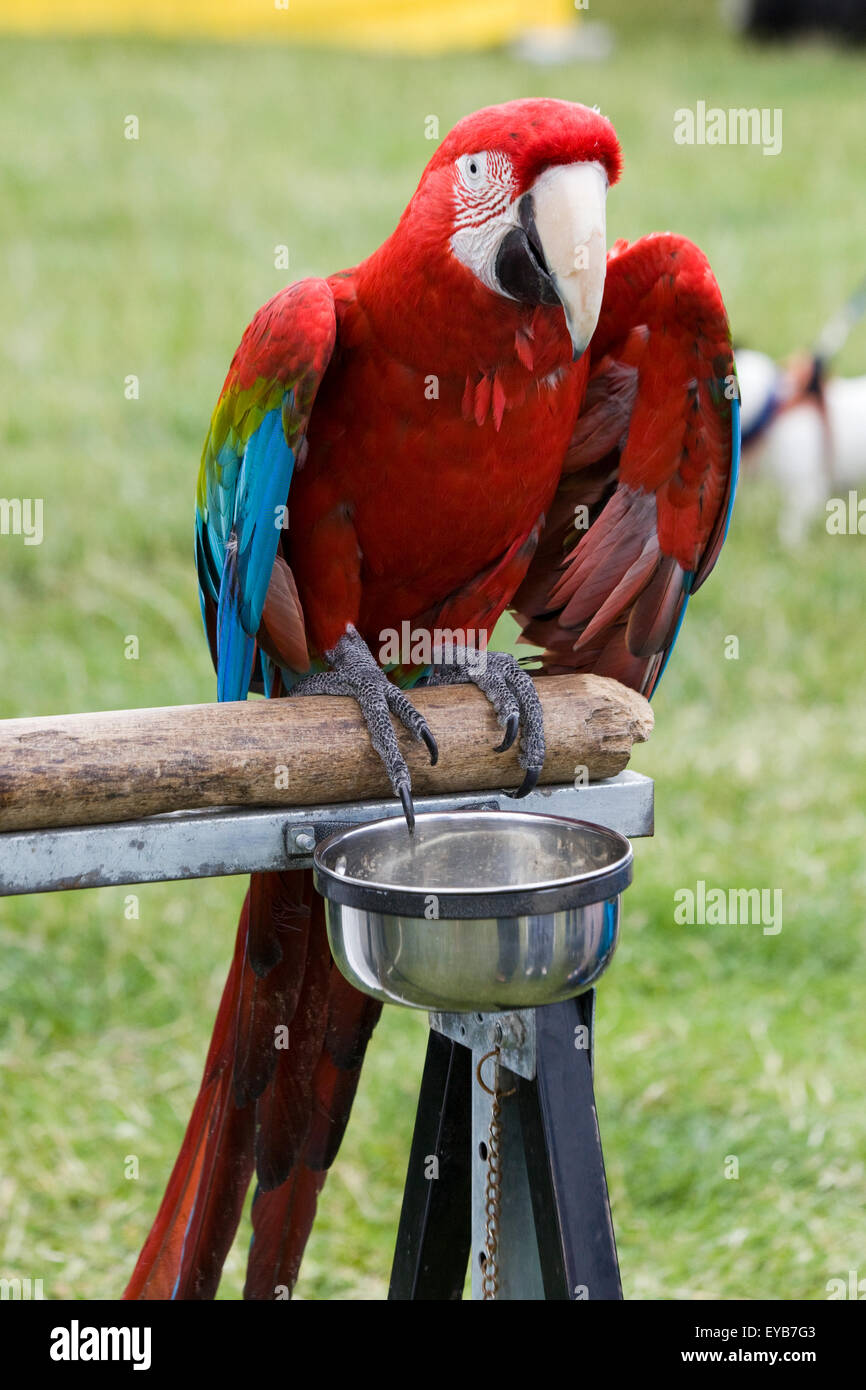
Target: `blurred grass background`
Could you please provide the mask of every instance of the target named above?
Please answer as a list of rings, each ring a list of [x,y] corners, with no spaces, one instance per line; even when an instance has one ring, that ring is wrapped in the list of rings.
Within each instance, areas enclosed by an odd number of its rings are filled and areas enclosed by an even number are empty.
[[[0,223],[7,270],[0,363],[4,441],[0,493],[45,499],[45,544],[0,539],[0,716],[208,701],[215,685],[200,627],[192,561],[192,496],[203,436],[230,357],[253,310],[287,280],[356,263],[390,232],[431,152],[424,119],[437,114],[442,134],[467,110],[522,95],[555,95],[599,104],[617,125],[626,170],[608,205],[610,239],[671,227],[706,249],[724,291],[737,340],[780,355],[808,343],[864,272],[863,58],[823,46],[754,49],[721,28],[712,7],[614,0],[592,12],[614,27],[617,49],[606,63],[537,69],[501,53],[434,59],[382,58],[263,45],[108,39],[4,40],[0,53]],[[656,736],[632,764],[657,778],[657,838],[638,844],[635,884],[626,897],[622,946],[600,993],[596,1090],[627,1298],[824,1298],[826,1280],[866,1266],[862,1220],[866,1155],[862,1019],[866,828],[863,631],[866,614],[863,537],[829,537],[820,524],[794,557],[777,546],[775,495],[747,479],[719,568],[696,600],[656,702]],[[0,902],[0,1274],[43,1278],[46,1298],[117,1297],[155,1214],[191,1108],[230,952],[244,881],[224,880],[144,888],[108,890]],[[426,1032],[425,1017],[390,1009],[375,1035],[346,1142],[324,1192],[297,1294],[308,1299],[382,1297],[386,1288]],[[783,108],[783,154],[769,159],[756,148],[677,147],[672,138],[674,109],[696,103]],[[781,888],[784,928],[675,926],[673,893],[701,878],[709,885]],[[239,1297],[248,1227],[242,1226],[219,1296]],[[860,330],[839,365],[866,371],[866,334]],[[276,245],[289,245],[290,272],[274,270]],[[139,116],[140,140],[124,139],[124,118]],[[724,1179],[726,1155],[739,1158],[739,1179]],[[123,395],[129,374],[140,377],[139,400]],[[125,637],[135,634],[140,658],[125,660]],[[739,660],[725,659],[727,636],[739,637]]]

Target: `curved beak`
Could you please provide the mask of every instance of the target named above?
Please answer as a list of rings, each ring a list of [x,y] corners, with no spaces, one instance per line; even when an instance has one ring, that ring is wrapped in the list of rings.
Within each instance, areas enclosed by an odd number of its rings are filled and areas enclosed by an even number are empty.
[[[595,330],[601,307],[606,269],[606,212],[607,177],[598,163],[579,162],[574,164],[552,166],[543,172],[518,204],[519,227],[512,228],[502,241],[496,260],[496,273],[503,290],[512,297],[530,303],[561,303],[573,347],[573,356],[576,361],[586,349]]]

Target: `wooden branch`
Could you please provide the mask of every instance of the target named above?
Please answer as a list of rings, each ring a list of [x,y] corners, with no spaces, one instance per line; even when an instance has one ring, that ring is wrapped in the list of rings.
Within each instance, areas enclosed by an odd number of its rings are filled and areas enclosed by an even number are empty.
[[[350,698],[304,697],[19,719],[0,722],[0,830],[116,822],[176,810],[218,806],[300,806],[345,802],[392,794],[379,759],[373,750],[357,705]],[[547,753],[541,784],[573,783],[581,766],[588,781],[613,776],[627,765],[633,743],[647,740],[654,721],[647,700],[611,679],[585,675],[539,678],[537,684],[544,710]],[[413,704],[426,716],[440,746],[439,764],[431,769],[426,752],[398,726],[398,736],[409,766],[416,795],[516,787],[523,779],[515,748],[499,755],[492,750],[502,735],[487,699],[473,686],[453,686],[412,691]]]

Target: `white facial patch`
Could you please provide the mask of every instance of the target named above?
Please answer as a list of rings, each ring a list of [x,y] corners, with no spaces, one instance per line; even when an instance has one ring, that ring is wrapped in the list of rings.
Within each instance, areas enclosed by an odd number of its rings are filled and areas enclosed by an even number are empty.
[[[461,156],[455,163],[455,230],[451,238],[451,247],[457,258],[491,291],[501,293],[495,277],[495,260],[506,227],[519,225],[515,200],[516,186],[511,162],[507,156],[497,151],[482,151],[475,154]]]
[[[561,303],[577,358],[585,349],[598,321],[606,272],[605,204],[608,185],[607,171],[597,160],[551,165],[538,176],[531,189],[536,230],[550,278]],[[495,267],[502,242],[511,228],[521,226],[516,184],[510,159],[496,150],[461,156],[454,164],[455,229],[450,243],[455,256],[491,291],[503,297],[511,297],[498,280]]]

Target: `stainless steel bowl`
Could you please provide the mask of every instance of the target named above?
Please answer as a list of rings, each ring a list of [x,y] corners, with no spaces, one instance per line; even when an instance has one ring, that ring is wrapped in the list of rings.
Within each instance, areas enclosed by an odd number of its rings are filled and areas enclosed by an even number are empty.
[[[482,811],[419,813],[412,836],[401,817],[388,818],[342,831],[321,842],[314,855],[315,886],[325,899],[330,945],[341,972],[362,991],[382,1000],[419,1008],[452,1011],[493,1011],[551,1003],[577,995],[592,985],[606,968],[618,939],[621,891],[632,881],[632,850],[627,838],[612,830],[567,818],[522,812]]]

